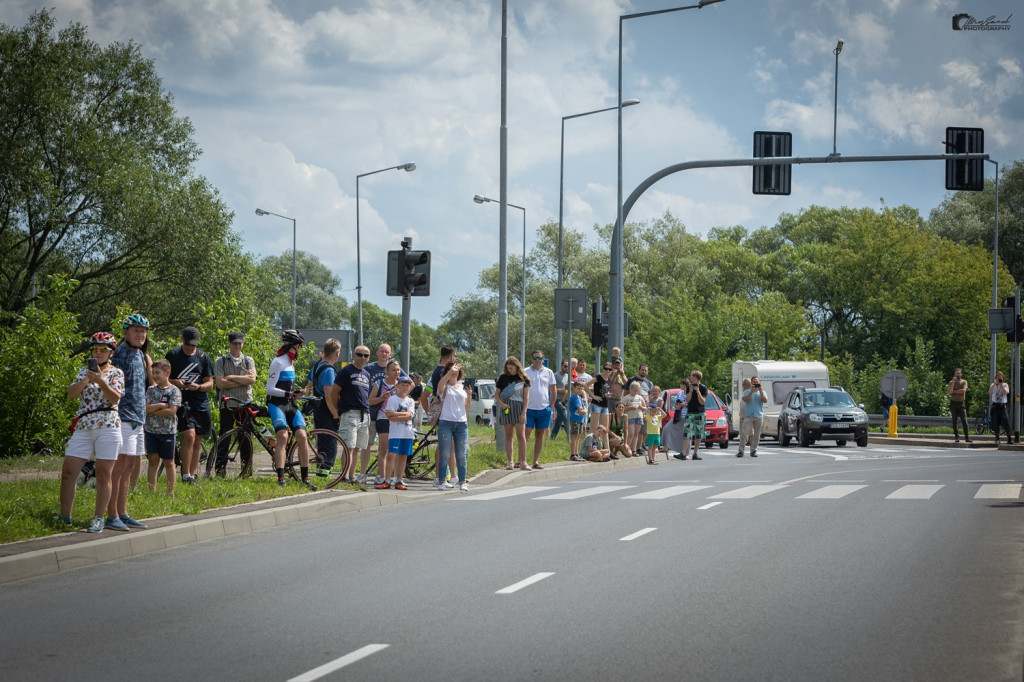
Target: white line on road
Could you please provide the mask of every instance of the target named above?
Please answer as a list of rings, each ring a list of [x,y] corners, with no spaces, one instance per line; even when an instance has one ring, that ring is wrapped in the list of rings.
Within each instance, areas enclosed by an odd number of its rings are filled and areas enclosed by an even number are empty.
[[[787,485],[754,485],[713,495],[708,499],[749,499],[764,494],[783,489]]]
[[[658,529],[650,527],[649,528],[645,528],[624,537],[620,538],[620,541],[630,541],[640,537]]]
[[[467,501],[472,501],[491,500],[520,495],[524,495],[558,488],[555,486],[522,486],[517,488],[505,490],[496,491],[468,496],[461,496],[456,500]]]
[[[976,494],[974,499],[1018,499],[1023,485],[1019,484],[988,484],[982,485]]]
[[[939,490],[945,486],[936,484],[934,485],[906,485],[900,488],[889,495],[884,499],[929,499]]]
[[[829,485],[824,487],[797,497],[797,499],[839,499],[856,491],[866,487],[865,485]]]
[[[496,591],[496,594],[510,594],[542,580],[553,575],[553,572],[540,572],[514,584]]]
[[[722,504],[722,502],[713,502],[706,505],[696,508],[699,510],[706,510],[716,506]]]
[[[287,682],[311,682],[331,673],[341,668],[356,662],[388,647],[388,644],[370,644],[328,663],[311,670],[298,676],[292,678]]]
[[[597,486],[580,490],[554,494],[536,498],[534,499],[555,500],[569,500],[612,492],[637,487],[632,485],[620,485],[616,486],[608,485]]]
[[[700,485],[679,485],[635,494],[621,498],[622,499],[646,500],[659,499],[663,499],[708,488],[712,486]]]

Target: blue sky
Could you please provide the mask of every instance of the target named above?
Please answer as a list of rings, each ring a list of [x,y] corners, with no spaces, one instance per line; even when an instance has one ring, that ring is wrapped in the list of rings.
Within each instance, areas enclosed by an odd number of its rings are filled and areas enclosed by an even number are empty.
[[[417,163],[415,172],[388,171],[360,180],[363,298],[398,314],[401,299],[385,297],[386,252],[407,235],[433,254],[432,296],[413,300],[413,318],[437,326],[453,298],[476,290],[478,272],[498,259],[498,206],[472,202],[475,193],[498,198],[500,0],[101,0],[49,0],[60,25],[80,20],[98,42],[135,40],[154,62],[180,113],[192,119],[203,154],[197,170],[211,180],[235,214],[234,227],[253,254],[278,254],[291,247],[291,222],[254,215],[255,207],[297,218],[299,249],[313,252],[342,279],[343,296],[355,301],[355,175],[408,162]],[[837,151],[844,156],[941,153],[945,126],[983,127],[987,152],[1002,163],[1024,158],[1024,15],[1017,0],[729,0],[705,8],[625,21],[623,95],[642,103],[624,110],[624,193],[663,167],[684,161],[750,157],[754,130],[791,130],[795,156],[824,156],[832,151],[835,44],[840,37]],[[652,0],[509,0],[508,91],[509,201],[527,208],[528,249],[537,225],[558,218],[560,118],[615,105],[618,16],[684,5]],[[629,220],[650,220],[669,210],[694,233],[737,224],[753,230],[810,205],[862,207],[909,204],[926,216],[945,196],[941,162],[795,166],[791,197],[753,196],[750,168],[693,170],[662,180],[637,203]],[[589,234],[615,216],[616,127],[614,111],[566,121],[565,226]],[[1010,19],[1008,31],[953,31],[953,15]],[[0,22],[21,26],[38,1],[0,0]],[[509,251],[521,250],[521,212],[509,209]]]

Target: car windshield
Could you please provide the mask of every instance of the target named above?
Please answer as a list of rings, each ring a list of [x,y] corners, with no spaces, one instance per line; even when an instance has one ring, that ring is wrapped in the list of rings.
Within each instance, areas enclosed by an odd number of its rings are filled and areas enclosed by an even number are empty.
[[[482,400],[493,399],[495,391],[495,385],[490,383],[486,384],[480,384],[477,386],[479,399]]]
[[[723,409],[720,404],[716,397],[713,393],[709,393],[706,398],[705,403],[705,410],[721,410]]]
[[[833,408],[837,407],[846,408],[855,406],[853,398],[844,392],[833,391],[825,392],[809,392],[805,393],[804,401],[806,407],[820,407]]]

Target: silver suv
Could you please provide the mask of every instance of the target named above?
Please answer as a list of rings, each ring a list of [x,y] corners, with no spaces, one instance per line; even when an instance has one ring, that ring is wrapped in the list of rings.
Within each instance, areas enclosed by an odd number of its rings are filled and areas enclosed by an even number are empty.
[[[838,446],[845,446],[848,440],[854,440],[859,447],[866,447],[868,443],[868,417],[862,406],[855,403],[852,397],[840,387],[822,388],[809,388],[797,387],[790,392],[780,412],[778,420],[778,437],[780,445],[785,446],[795,437],[801,447],[807,447],[819,440],[834,440]]]

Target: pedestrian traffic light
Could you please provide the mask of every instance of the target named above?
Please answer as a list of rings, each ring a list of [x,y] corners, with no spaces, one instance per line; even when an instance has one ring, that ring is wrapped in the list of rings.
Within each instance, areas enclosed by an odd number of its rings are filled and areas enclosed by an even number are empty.
[[[411,250],[411,239],[402,240],[402,250],[388,252],[387,289],[386,293],[390,296],[430,296],[430,261],[431,255],[429,251],[417,251]]]
[[[1015,330],[1006,333],[1006,338],[1009,343],[1019,343],[1024,342],[1024,325],[1018,313],[1019,309],[1017,305],[1016,296],[1005,298],[1003,305],[1004,308],[1008,308],[1014,313],[1013,318],[1015,326]]]
[[[945,160],[945,186],[947,190],[956,191],[982,191],[984,186],[984,159],[972,159],[968,160]],[[948,153],[955,153],[959,154],[984,152],[984,131],[980,128],[969,128],[947,127],[945,141]]]
[[[598,348],[603,346],[607,343],[609,330],[608,325],[604,320],[605,312],[602,305],[597,302],[592,302],[591,327],[591,333],[590,337],[593,347]]]
[[[753,166],[753,194],[782,195],[791,195],[791,181],[792,165],[788,164]],[[756,131],[754,135],[754,158],[788,157],[792,155],[792,134],[788,132],[778,132]]]

